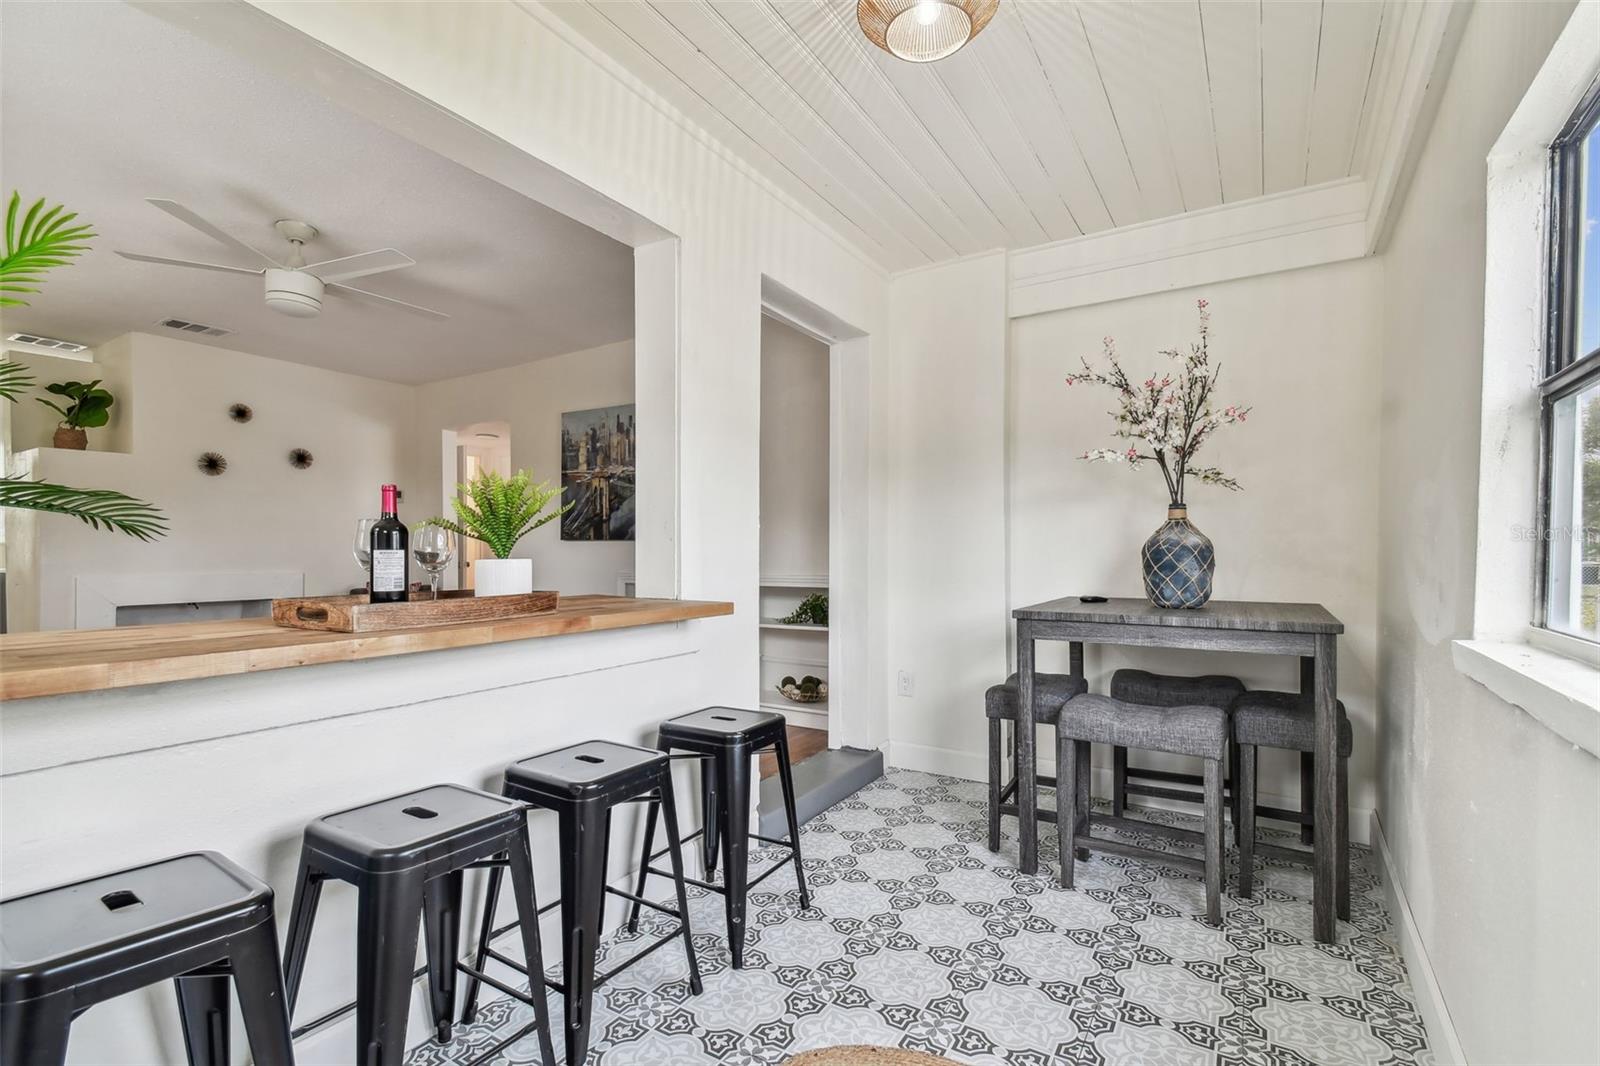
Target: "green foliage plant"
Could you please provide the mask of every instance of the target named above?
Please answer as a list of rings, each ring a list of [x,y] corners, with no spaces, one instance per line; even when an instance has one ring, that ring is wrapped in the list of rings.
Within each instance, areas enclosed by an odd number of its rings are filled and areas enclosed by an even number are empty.
[[[575,505],[568,503],[546,513],[549,504],[560,497],[563,490],[551,488],[547,481],[534,485],[527,471],[519,470],[507,479],[492,471],[484,471],[469,483],[457,486],[461,495],[451,501],[457,521],[436,517],[428,522],[484,543],[499,560],[509,558],[514,546],[522,537],[543,525],[559,518]]]
[[[45,387],[47,392],[63,398],[68,406],[64,407],[43,397],[35,397],[38,401],[61,415],[61,426],[82,429],[104,427],[110,419],[109,409],[115,402],[112,393],[99,387],[102,382],[98,379],[92,382],[74,382],[53,383]]]

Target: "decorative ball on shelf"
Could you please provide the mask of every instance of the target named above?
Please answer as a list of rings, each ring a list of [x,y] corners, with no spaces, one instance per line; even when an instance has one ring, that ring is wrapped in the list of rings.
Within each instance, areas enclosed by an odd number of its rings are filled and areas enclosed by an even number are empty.
[[[307,469],[314,463],[314,457],[309,450],[296,447],[289,452],[289,464],[297,469]]]
[[[202,454],[197,461],[198,468],[208,476],[218,476],[226,471],[228,464],[226,458],[218,453],[209,451]]]
[[[253,410],[250,405],[242,403],[234,403],[228,409],[229,417],[234,421],[240,423],[249,423],[253,417]]]

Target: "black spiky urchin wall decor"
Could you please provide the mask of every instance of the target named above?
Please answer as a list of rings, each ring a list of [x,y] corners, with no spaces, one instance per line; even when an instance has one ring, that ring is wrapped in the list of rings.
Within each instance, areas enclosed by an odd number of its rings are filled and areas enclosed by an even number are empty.
[[[228,465],[226,458],[219,453],[208,451],[200,456],[197,463],[199,469],[208,476],[218,476],[224,473]]]
[[[293,448],[289,454],[290,465],[297,469],[307,469],[314,463],[314,457],[309,450],[302,448]]]
[[[252,420],[253,416],[253,410],[250,405],[242,403],[235,403],[230,406],[228,410],[229,417],[234,421],[240,423],[246,423]]]

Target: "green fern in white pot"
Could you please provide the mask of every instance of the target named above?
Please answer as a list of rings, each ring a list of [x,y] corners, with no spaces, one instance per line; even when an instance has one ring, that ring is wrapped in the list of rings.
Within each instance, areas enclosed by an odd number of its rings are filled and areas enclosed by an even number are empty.
[[[486,470],[469,483],[458,486],[461,496],[451,501],[457,519],[453,521],[437,516],[428,522],[485,544],[496,557],[474,562],[474,588],[477,596],[525,594],[533,590],[532,559],[509,557],[516,544],[528,533],[560,517],[574,505],[569,503],[546,512],[546,508],[562,494],[562,490],[551,488],[547,482],[533,484],[527,471],[519,470],[508,479]]]

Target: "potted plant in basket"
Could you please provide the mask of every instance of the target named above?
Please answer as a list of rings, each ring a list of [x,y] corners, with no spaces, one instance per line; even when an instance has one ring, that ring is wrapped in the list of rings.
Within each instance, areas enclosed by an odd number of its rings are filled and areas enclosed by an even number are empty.
[[[1215,560],[1213,545],[1188,519],[1185,488],[1190,478],[1238,492],[1241,485],[1216,467],[1196,465],[1194,458],[1206,441],[1222,426],[1245,421],[1251,408],[1231,405],[1217,409],[1213,399],[1221,367],[1210,365],[1208,349],[1209,317],[1207,300],[1198,300],[1199,336],[1186,353],[1174,348],[1160,352],[1177,364],[1170,371],[1154,373],[1140,383],[1130,379],[1118,362],[1111,337],[1104,340],[1105,370],[1095,370],[1085,358],[1083,371],[1067,376],[1067,384],[1092,383],[1114,390],[1118,404],[1113,435],[1129,442],[1126,447],[1093,449],[1080,456],[1088,461],[1121,462],[1135,469],[1152,462],[1161,472],[1169,494],[1168,520],[1144,544],[1141,554],[1145,589],[1149,600],[1159,607],[1196,608],[1204,605],[1212,594]]]
[[[514,595],[533,591],[532,559],[527,558],[511,559],[510,554],[517,542],[529,532],[559,518],[574,505],[570,502],[546,513],[545,508],[563,492],[549,487],[548,481],[533,485],[528,471],[520,470],[507,479],[492,471],[484,471],[468,484],[458,485],[461,495],[451,501],[458,521],[435,517],[428,521],[460,536],[473,538],[487,545],[496,558],[479,560],[475,565],[475,589],[477,596]]]
[[[86,428],[103,428],[110,420],[109,410],[115,401],[112,393],[100,387],[101,380],[86,383],[77,381],[50,384],[46,386],[46,392],[63,398],[66,407],[43,397],[36,397],[37,401],[58,413],[62,419],[54,434],[53,443],[56,448],[83,450],[87,447]]]

